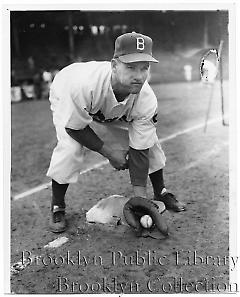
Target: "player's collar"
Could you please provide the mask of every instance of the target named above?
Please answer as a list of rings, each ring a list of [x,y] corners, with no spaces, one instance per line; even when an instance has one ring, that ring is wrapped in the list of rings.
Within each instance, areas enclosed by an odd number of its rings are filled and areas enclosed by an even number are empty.
[[[132,95],[130,93],[123,101],[119,102],[117,100],[112,88],[111,83],[110,85],[108,95],[108,107],[112,106],[110,107],[112,108],[116,106],[126,105],[128,101],[130,96]]]

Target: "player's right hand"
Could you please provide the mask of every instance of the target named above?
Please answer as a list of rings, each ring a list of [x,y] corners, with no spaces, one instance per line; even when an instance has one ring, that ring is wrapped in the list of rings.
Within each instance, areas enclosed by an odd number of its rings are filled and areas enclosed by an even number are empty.
[[[110,147],[104,144],[100,151],[98,152],[108,159],[110,163],[115,169],[120,170],[124,170],[128,168],[128,159],[127,161],[128,150],[125,150],[113,149]]]
[[[128,169],[128,161],[127,159],[128,151],[124,150],[113,150],[108,158],[110,163],[115,169],[119,170],[123,170]]]

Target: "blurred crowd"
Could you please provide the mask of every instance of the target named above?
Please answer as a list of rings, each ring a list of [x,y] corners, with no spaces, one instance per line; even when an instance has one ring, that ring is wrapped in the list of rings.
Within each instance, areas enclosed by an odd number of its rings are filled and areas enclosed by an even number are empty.
[[[27,71],[25,71],[25,75],[21,76],[13,67],[11,70],[11,102],[19,102],[27,100],[37,100],[48,99],[49,92],[50,86],[52,82],[54,77],[59,70],[55,69],[42,69],[35,67],[34,61],[32,57],[29,57],[27,67]]]
[[[15,70],[11,70],[11,102],[18,102],[26,100],[35,100],[48,99],[49,89],[54,77],[58,71],[59,70],[54,70],[48,71],[46,70],[40,71],[33,73],[33,75],[23,79],[19,79],[16,77]]]

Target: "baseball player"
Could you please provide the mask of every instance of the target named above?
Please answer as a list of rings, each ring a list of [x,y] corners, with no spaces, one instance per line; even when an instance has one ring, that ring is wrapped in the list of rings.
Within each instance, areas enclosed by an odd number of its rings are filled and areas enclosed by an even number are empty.
[[[77,182],[84,155],[84,150],[87,148],[100,154],[109,160],[110,164],[117,170],[129,170],[130,179],[135,197],[147,197],[146,191],[147,179],[149,175],[154,190],[155,200],[163,201],[167,209],[179,212],[185,210],[185,205],[178,201],[173,194],[167,191],[164,184],[163,171],[166,159],[156,133],[157,109],[157,99],[147,80],[150,64],[159,62],[152,55],[152,38],[138,33],[134,32],[121,35],[116,39],[114,55],[111,61],[96,62],[74,63],[62,69],[55,77],[50,90],[50,102],[58,142],[53,152],[47,175],[52,179],[52,195],[50,229],[56,233],[65,231],[67,226],[65,215],[65,195],[69,184]]]

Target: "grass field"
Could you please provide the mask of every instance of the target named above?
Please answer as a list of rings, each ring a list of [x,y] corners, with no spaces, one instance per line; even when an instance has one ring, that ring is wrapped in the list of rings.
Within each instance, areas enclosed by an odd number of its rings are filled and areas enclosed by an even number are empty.
[[[208,282],[210,291],[217,291],[216,284],[229,282],[229,262],[224,264],[224,258],[229,254],[228,233],[228,127],[223,127],[220,120],[208,125],[206,133],[202,132],[211,89],[197,82],[191,83],[157,84],[152,86],[159,100],[158,137],[164,140],[162,145],[167,157],[165,176],[167,187],[186,203],[188,211],[176,214],[169,212],[164,213],[170,229],[170,236],[162,241],[146,238],[136,238],[128,227],[118,226],[88,225],[85,221],[85,212],[99,200],[113,194],[121,194],[127,197],[132,195],[127,172],[115,172],[109,165],[91,171],[81,176],[78,183],[71,186],[67,194],[67,213],[70,227],[62,236],[67,236],[68,242],[56,249],[43,248],[50,242],[59,237],[49,232],[47,226],[51,191],[47,189],[11,203],[11,264],[20,261],[23,250],[33,255],[37,255],[48,260],[47,264],[33,262],[20,272],[11,275],[11,290],[16,293],[70,293],[74,281],[74,293],[151,293],[178,292],[173,283],[183,280],[183,291],[196,292],[196,282],[201,282],[198,287],[200,292],[206,293],[205,278]],[[48,101],[33,101],[12,105],[12,196],[48,181],[45,175],[56,140],[51,118]],[[210,121],[221,116],[220,87],[216,83],[210,114]],[[148,252],[155,254],[157,259],[162,259],[161,263],[130,264],[129,257],[135,257],[137,250],[141,256],[146,256]],[[96,153],[88,152],[84,168],[91,166],[104,159]],[[50,258],[66,258],[69,252],[75,263],[49,263]],[[226,113],[228,112],[228,83],[224,81],[224,90]],[[82,262],[77,264],[76,259],[78,251],[82,252]],[[94,256],[102,258],[102,263],[94,263]],[[111,261],[114,254],[118,256],[116,265]],[[152,191],[149,183],[148,192],[151,198]],[[128,262],[124,263],[123,258],[119,255],[125,255]],[[60,287],[61,281],[66,283]],[[177,263],[176,255],[180,256]]]

